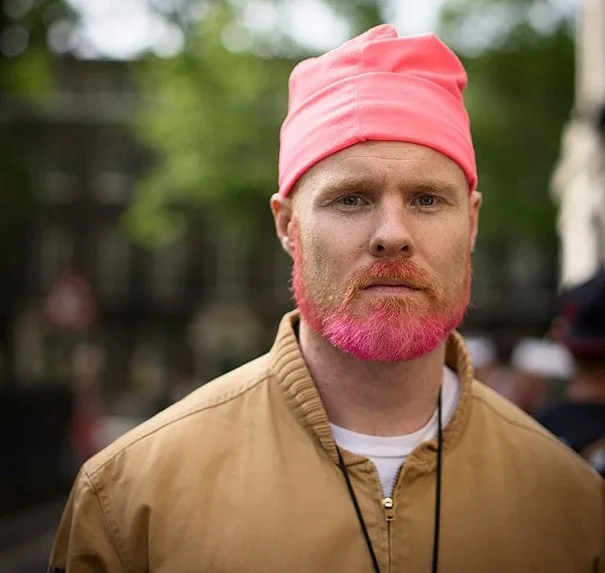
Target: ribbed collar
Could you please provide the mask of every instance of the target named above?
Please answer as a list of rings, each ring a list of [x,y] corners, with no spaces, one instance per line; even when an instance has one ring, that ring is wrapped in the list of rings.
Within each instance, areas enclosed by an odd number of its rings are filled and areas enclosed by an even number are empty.
[[[270,353],[271,361],[271,369],[283,393],[286,400],[299,422],[311,435],[317,438],[334,462],[338,464],[338,458],[327,414],[301,352],[293,327],[299,320],[299,311],[292,311],[284,316],[280,324],[275,342]],[[459,440],[470,416],[472,384],[474,375],[470,355],[461,337],[457,332],[453,332],[447,341],[446,354],[446,364],[456,372],[460,380],[461,386],[460,398],[455,413],[443,433],[443,442],[444,454],[453,448]],[[410,456],[406,462],[406,469],[415,470],[422,474],[434,470],[436,460],[437,438],[419,446]],[[348,466],[363,462],[366,458],[344,451],[343,456]]]

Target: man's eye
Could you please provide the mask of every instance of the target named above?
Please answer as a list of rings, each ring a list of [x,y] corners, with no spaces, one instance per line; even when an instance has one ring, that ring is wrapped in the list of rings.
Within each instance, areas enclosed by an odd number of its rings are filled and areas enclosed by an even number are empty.
[[[361,198],[357,196],[353,195],[347,195],[349,196],[344,196],[341,200],[342,204],[345,206],[357,206],[361,205]]]
[[[431,207],[436,205],[438,201],[437,197],[433,195],[423,195],[417,198],[417,200],[418,204],[422,207]]]

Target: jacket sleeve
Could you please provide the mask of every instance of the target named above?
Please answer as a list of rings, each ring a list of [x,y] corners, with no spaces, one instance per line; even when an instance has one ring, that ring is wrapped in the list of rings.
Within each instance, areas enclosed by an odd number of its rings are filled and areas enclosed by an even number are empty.
[[[109,523],[98,496],[86,472],[83,468],[77,477],[64,510],[51,553],[48,573],[122,573],[126,571],[116,546]]]

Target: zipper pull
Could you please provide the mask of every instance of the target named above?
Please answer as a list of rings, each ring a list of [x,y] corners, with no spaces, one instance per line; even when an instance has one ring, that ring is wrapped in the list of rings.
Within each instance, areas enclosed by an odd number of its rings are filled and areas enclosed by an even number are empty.
[[[390,522],[394,520],[394,504],[393,499],[389,497],[384,497],[381,502],[383,509],[385,513],[386,521]]]

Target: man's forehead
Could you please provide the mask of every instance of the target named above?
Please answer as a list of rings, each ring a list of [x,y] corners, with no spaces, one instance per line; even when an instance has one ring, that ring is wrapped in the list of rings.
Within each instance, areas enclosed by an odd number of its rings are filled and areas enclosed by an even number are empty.
[[[370,141],[360,142],[346,148],[332,155],[333,158],[362,157],[381,155],[396,157],[411,155],[433,154],[434,150],[426,146],[409,142],[393,141]]]
[[[434,186],[443,185],[468,189],[468,184],[464,172],[453,160],[441,153],[425,146],[403,142],[381,142],[369,141],[354,145],[327,157],[310,168],[301,178],[297,187],[302,188],[311,186],[318,192],[324,187],[331,188],[338,185],[346,185],[351,182],[359,183],[366,181],[379,185],[384,182],[393,181],[403,184]]]

